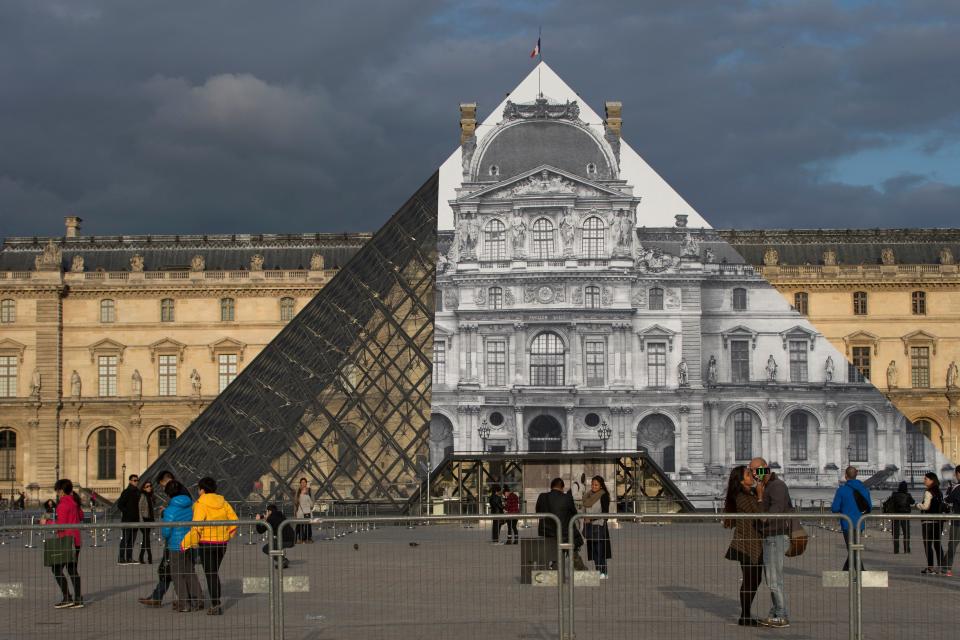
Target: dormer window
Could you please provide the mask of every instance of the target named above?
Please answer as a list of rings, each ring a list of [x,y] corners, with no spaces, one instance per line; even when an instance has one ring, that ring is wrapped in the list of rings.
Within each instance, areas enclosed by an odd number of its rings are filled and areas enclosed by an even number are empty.
[[[498,165],[494,164],[489,166],[488,172],[489,176],[494,177],[498,177],[500,174],[500,169]]]
[[[592,178],[596,177],[597,173],[597,168],[596,164],[592,163],[588,163],[586,166],[586,173],[588,177]]]

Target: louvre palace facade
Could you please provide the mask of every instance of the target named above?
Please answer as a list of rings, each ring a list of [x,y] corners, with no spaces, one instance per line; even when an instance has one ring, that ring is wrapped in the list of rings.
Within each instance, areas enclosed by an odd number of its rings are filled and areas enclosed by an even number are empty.
[[[650,226],[636,211],[645,194],[622,175],[620,164],[620,104],[608,102],[603,129],[583,122],[577,101],[555,102],[541,96],[528,103],[507,102],[500,122],[479,140],[475,137],[474,105],[461,106],[463,179],[452,202],[454,230],[441,233],[437,285],[430,453],[434,466],[448,453],[646,451],[690,497],[715,495],[730,467],[761,454],[796,487],[836,487],[839,469],[850,463],[860,467],[864,478],[893,465],[904,475],[922,458],[925,470],[944,461],[926,439],[825,339],[712,229],[688,227],[685,216],[677,216],[674,226]]]

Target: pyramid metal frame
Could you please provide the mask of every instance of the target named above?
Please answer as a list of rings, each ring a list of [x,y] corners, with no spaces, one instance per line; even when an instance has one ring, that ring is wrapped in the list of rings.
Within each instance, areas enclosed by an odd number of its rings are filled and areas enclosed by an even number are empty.
[[[438,176],[436,172],[200,415],[174,444],[142,475],[151,478],[165,468],[190,485],[207,474],[217,479],[220,491],[231,501],[246,501],[253,506],[290,500],[296,480],[308,477],[317,500],[356,500],[380,503],[399,510],[404,508],[425,478],[429,431],[437,228]]]

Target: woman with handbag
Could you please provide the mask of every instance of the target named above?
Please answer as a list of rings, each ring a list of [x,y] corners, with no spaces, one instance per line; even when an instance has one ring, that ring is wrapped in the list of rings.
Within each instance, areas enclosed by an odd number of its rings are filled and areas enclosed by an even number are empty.
[[[77,567],[82,538],[78,529],[61,529],[56,531],[56,536],[46,541],[44,545],[44,564],[50,567],[62,594],[62,600],[53,606],[56,608],[84,608],[84,603],[81,592],[81,582]],[[46,517],[41,520],[41,524],[81,524],[83,517],[79,497],[73,493],[73,485],[69,479],[59,479],[54,486],[58,499],[55,510],[55,516],[52,520]],[[74,592],[72,598],[64,571],[68,574],[72,583]]]
[[[763,540],[758,528],[760,519],[727,519],[722,522],[724,527],[735,531],[725,556],[728,560],[739,561],[742,575],[739,596],[741,609],[738,624],[742,626],[761,626],[760,620],[752,616],[752,603],[763,576]],[[733,469],[729,477],[724,508],[724,513],[758,514],[762,512],[754,490],[756,480],[751,470],[745,465],[739,465]]]
[[[921,573],[927,575],[936,574],[940,571],[943,564],[943,556],[941,539],[944,520],[922,520],[921,524],[922,536],[926,555],[927,567]],[[927,472],[924,477],[925,490],[922,503],[917,505],[918,509],[930,515],[940,515],[943,511],[943,498],[940,487],[939,477],[933,472]]]
[[[300,479],[295,502],[295,518],[300,519],[308,519],[312,517],[313,506],[313,502],[306,477]],[[297,533],[297,542],[302,543],[313,543],[312,536],[312,525],[308,523],[296,525]]]
[[[139,502],[140,522],[155,522],[154,493],[152,482],[146,481],[142,488]],[[144,555],[146,554],[147,560],[146,564],[152,564],[152,558],[151,537],[152,529],[148,528],[141,528],[141,547],[139,555],[139,563],[144,565]]]
[[[606,579],[608,575],[607,560],[612,557],[611,546],[608,522],[605,518],[585,519],[584,530],[587,545],[588,559],[593,561],[601,579]],[[591,479],[591,488],[582,495],[582,502],[585,513],[596,514],[604,514],[609,512],[610,498],[603,478],[598,475]]]

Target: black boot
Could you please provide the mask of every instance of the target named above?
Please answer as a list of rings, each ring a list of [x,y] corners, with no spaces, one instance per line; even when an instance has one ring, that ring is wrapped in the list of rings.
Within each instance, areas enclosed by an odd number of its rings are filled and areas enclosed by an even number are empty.
[[[146,552],[147,558],[147,564],[153,565],[152,564],[152,550],[148,549]]]

